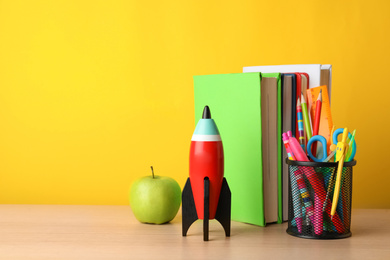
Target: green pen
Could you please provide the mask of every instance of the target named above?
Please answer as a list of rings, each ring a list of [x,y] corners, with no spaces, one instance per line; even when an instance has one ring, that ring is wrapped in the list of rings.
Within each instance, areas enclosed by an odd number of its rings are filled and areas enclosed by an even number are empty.
[[[352,158],[351,159],[352,148],[354,140],[355,137],[356,129],[355,129],[352,134],[352,136],[349,142],[349,144],[347,154],[346,156],[347,160],[346,160],[347,162],[351,160]]]

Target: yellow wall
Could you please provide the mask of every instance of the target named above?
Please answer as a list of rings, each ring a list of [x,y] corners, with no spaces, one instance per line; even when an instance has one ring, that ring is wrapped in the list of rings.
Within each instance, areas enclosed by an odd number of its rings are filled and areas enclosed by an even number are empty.
[[[280,64],[313,63],[333,63],[333,87],[332,108],[335,125],[357,130],[358,153],[354,176],[353,207],[390,208],[390,169],[384,164],[388,159],[390,143],[387,132],[390,128],[389,104],[390,88],[388,83],[390,52],[390,5],[388,1],[298,1],[209,1],[190,0],[186,1],[16,1],[0,1],[0,203],[85,204],[127,204],[128,187],[134,179],[150,173],[149,166],[153,165],[157,174],[172,176],[182,185],[187,177],[189,143],[194,127],[193,92],[192,75],[242,72],[242,66]]]

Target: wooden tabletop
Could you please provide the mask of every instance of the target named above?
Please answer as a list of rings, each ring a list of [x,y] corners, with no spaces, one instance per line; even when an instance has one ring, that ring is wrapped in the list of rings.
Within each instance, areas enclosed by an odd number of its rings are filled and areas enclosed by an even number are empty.
[[[170,224],[160,225],[141,224],[134,217],[129,206],[75,206],[53,205],[0,205],[0,259],[95,259],[231,259],[365,259],[390,259],[390,210],[364,210],[354,209],[352,213],[352,237],[338,240],[318,240],[304,239],[291,236],[286,233],[287,223],[269,225],[265,228],[232,221],[232,233],[230,238],[225,238],[223,228],[214,219],[210,223],[210,241],[204,243],[202,232],[202,221],[197,221],[190,227],[187,238],[181,236],[181,218],[180,213]]]

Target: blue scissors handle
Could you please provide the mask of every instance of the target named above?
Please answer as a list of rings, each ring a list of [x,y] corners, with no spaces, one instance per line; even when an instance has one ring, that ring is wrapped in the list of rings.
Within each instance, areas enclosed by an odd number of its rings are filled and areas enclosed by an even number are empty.
[[[340,128],[336,130],[335,130],[333,134],[333,143],[336,144],[337,144],[338,140],[338,136],[343,133],[344,128]],[[356,152],[356,143],[355,138],[352,145],[351,157],[350,155],[350,161],[352,161],[355,156]],[[350,134],[349,132],[348,135],[349,140],[351,140],[352,136],[351,132]]]
[[[326,159],[327,155],[327,142],[326,138],[320,135],[316,135],[309,139],[308,143],[307,144],[307,152],[309,156],[313,161],[318,162],[322,162]],[[322,158],[317,158],[312,154],[311,149],[312,144],[317,141],[321,142],[323,151],[322,156]]]

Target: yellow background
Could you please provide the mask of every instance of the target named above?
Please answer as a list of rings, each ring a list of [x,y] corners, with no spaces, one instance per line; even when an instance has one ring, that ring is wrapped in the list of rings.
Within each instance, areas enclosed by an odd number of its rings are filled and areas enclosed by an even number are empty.
[[[298,1],[202,1],[196,0],[178,1],[14,1],[0,1],[0,203],[77,204],[128,204],[128,187],[135,178],[150,174],[150,165],[154,166],[156,174],[171,176],[183,186],[188,174],[188,156],[190,140],[194,128],[193,75],[241,72],[243,66],[283,64],[326,63],[333,64],[332,112],[335,126],[357,129],[358,163],[354,170],[353,207],[358,208],[390,208],[390,182],[389,151],[390,111],[388,107],[390,94],[389,76],[390,44],[390,5],[388,1]]]

